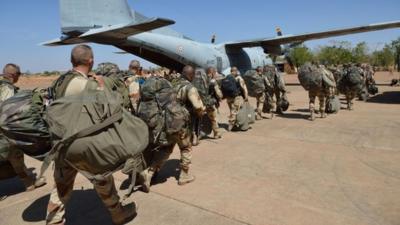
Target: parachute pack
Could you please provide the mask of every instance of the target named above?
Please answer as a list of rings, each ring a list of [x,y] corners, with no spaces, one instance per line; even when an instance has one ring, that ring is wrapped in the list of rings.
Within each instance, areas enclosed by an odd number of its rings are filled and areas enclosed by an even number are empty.
[[[255,70],[248,70],[243,76],[243,78],[245,82],[248,89],[249,96],[253,97],[257,97],[259,94],[263,93],[266,89],[264,80],[264,76],[259,76]]]
[[[138,109],[138,117],[142,119],[148,125],[150,132],[150,143],[157,145],[169,145],[168,136],[178,133],[187,128],[190,117],[189,113],[186,108],[179,103],[177,99],[177,92],[167,80],[163,78],[151,77],[142,85],[140,92],[141,98]]]
[[[1,103],[0,108],[0,129],[11,145],[21,150],[26,154],[35,157],[43,156],[51,149],[50,135],[46,121],[43,118],[45,107],[41,91],[36,90],[30,91],[27,90],[18,92],[17,94]]]
[[[319,67],[310,63],[305,64],[299,68],[298,77],[300,83],[303,87],[304,88],[309,91],[312,90],[319,90],[324,87],[336,87],[335,79],[333,75],[333,74],[323,67]]]

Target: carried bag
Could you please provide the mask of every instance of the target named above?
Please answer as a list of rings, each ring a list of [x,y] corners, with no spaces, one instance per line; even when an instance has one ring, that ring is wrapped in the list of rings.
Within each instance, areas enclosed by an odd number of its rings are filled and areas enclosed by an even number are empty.
[[[227,75],[221,82],[221,90],[223,94],[224,97],[234,98],[240,95],[241,91],[238,83],[233,75]]]
[[[255,70],[248,70],[243,76],[243,78],[246,84],[248,91],[249,96],[254,97],[256,97],[264,92],[265,92],[266,86],[265,88],[264,76],[259,76]]]
[[[336,95],[335,95],[328,98],[326,104],[326,113],[333,114],[335,114],[339,112],[341,108],[341,103],[339,97]]]
[[[254,124],[256,115],[255,110],[250,104],[249,102],[245,102],[242,106],[240,110],[239,110],[236,118],[236,122],[235,127],[240,130],[243,131],[247,131],[249,128],[250,130],[250,124]]]
[[[128,161],[132,166],[132,160],[138,162],[143,161],[142,153],[148,144],[148,129],[145,123],[140,119],[134,116],[121,106],[121,96],[106,89],[103,91],[96,91],[86,88],[81,94],[77,95],[64,97],[53,102],[48,108],[46,118],[49,125],[49,129],[54,141],[54,146],[42,167],[41,173],[42,175],[54,157],[63,160],[72,167],[79,171],[92,182],[101,181],[115,172],[126,167]],[[132,185],[136,176],[137,168],[133,168],[131,172],[132,176]]]
[[[0,130],[10,143],[13,146],[21,150],[26,154],[30,156],[37,157],[43,156],[45,154],[51,149],[50,135],[46,121],[43,118],[45,107],[41,91],[36,90],[30,91],[21,91],[10,98],[1,103],[0,108]]]
[[[284,94],[277,103],[277,106],[281,112],[286,112],[289,108],[290,103],[289,102],[287,96]]]
[[[116,92],[121,95],[122,99],[122,104],[124,108],[128,110],[132,110],[133,109],[131,101],[129,96],[129,92],[128,88],[123,80],[117,75],[110,75],[112,76],[104,77],[103,78],[103,82],[104,80],[105,87],[109,88],[110,90]]]
[[[211,96],[210,91],[210,83],[209,79],[205,73],[201,71],[197,71],[195,76],[191,83],[197,90],[199,94],[202,101],[207,108],[213,107],[216,103],[216,100]]]

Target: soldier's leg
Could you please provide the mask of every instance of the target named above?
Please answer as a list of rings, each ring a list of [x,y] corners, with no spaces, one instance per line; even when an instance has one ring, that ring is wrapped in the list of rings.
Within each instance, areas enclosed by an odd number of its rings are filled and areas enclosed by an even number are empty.
[[[27,191],[31,191],[35,189],[34,182],[34,178],[30,175],[29,174],[24,162],[24,155],[22,151],[12,148],[14,149],[10,149],[10,152],[8,157],[8,161],[9,161],[18,177],[22,180],[25,186]]]
[[[65,207],[71,196],[73,189],[74,183],[77,173],[77,171],[62,161],[56,158],[55,165],[54,175],[55,187],[51,192],[49,201],[47,209],[47,215],[46,224],[50,225],[51,224],[65,224]]]
[[[189,171],[191,162],[192,162],[192,147],[190,142],[190,138],[186,135],[181,135],[179,142],[178,140],[178,145],[180,149],[181,155],[180,169],[181,169],[179,178],[178,183],[180,185],[184,185],[192,182],[196,179],[195,178]]]
[[[353,110],[353,109],[352,94],[350,93],[346,93],[347,108],[349,110]]]
[[[282,114],[283,113],[280,105],[277,104],[280,104],[281,98],[281,92],[279,90],[275,90],[274,92],[276,99],[276,105],[275,103],[276,107],[275,105],[276,109],[276,113],[278,114]]]
[[[262,115],[262,111],[265,100],[266,97],[264,92],[260,94],[259,94],[256,99],[257,100],[256,117],[257,120],[261,120],[263,118]]]
[[[313,121],[315,120],[315,100],[316,96],[314,92],[309,91],[309,104],[310,116],[310,120]]]
[[[322,92],[318,95],[319,101],[319,109],[321,116],[321,118],[326,118],[326,111],[325,113],[326,105],[326,98],[325,93],[322,93]]]
[[[218,124],[217,119],[217,111],[215,107],[213,107],[207,110],[207,115],[211,122],[212,128],[214,134],[214,138],[219,139],[221,138],[221,133],[220,133]]]
[[[94,188],[105,206],[106,206],[110,213],[114,224],[124,224],[128,222],[133,219],[136,215],[136,208],[135,204],[131,204],[126,206],[122,206],[120,202],[120,198],[118,195],[113,176],[112,175],[108,177],[103,181],[94,183]]]

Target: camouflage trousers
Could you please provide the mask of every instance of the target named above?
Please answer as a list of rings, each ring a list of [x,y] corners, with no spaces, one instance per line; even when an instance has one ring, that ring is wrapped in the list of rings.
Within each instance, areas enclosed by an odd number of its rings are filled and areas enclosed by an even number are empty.
[[[256,112],[260,117],[262,114],[262,113],[264,105],[266,99],[266,95],[265,92],[263,92],[259,94],[256,97]]]
[[[164,164],[168,160],[174,149],[177,143],[180,150],[181,156],[180,164],[180,168],[187,171],[189,168],[192,161],[192,148],[191,137],[188,132],[184,132],[179,135],[174,135],[169,138],[173,144],[165,146],[161,146],[158,150],[153,152],[152,158],[149,166],[150,170],[155,171],[159,171]]]
[[[208,108],[207,111],[207,115],[210,120],[214,134],[219,134],[219,127],[217,119],[217,110],[214,105],[213,107]]]
[[[238,96],[234,98],[227,98],[227,103],[229,107],[230,111],[229,122],[231,124],[235,124],[237,115],[240,109],[244,103],[244,100],[242,96]]]
[[[326,102],[328,95],[325,91],[309,91],[309,106],[310,112],[314,112],[315,110],[315,100],[317,96],[319,100],[319,111],[322,112],[320,113],[325,112]]]
[[[268,107],[272,113],[272,111],[277,111],[275,112],[280,113],[280,109],[281,108],[277,107],[277,102],[279,102],[281,98],[281,91],[277,90],[273,90],[266,92],[266,100],[265,100],[269,106]],[[275,100],[274,98],[275,95]]]
[[[78,171],[73,168],[67,164],[62,160],[56,158],[55,164],[54,179],[55,183],[55,187],[52,191],[50,197],[47,209],[47,215],[46,224],[65,224],[65,207],[70,199],[73,191],[74,182]],[[109,176],[103,181],[94,183],[94,188],[101,199],[110,212],[114,212],[120,205],[120,199],[117,192],[114,181],[113,177]]]
[[[349,90],[348,90],[345,95],[348,109],[351,110],[353,109],[353,103],[354,105],[353,101],[355,97],[356,97],[358,93],[357,91]]]
[[[33,177],[30,176],[28,171],[24,162],[24,154],[21,150],[11,147],[8,141],[5,137],[0,134],[0,146],[1,150],[0,159],[5,160],[7,160],[11,165],[15,173],[23,182],[26,188],[32,185],[33,185],[34,181]]]

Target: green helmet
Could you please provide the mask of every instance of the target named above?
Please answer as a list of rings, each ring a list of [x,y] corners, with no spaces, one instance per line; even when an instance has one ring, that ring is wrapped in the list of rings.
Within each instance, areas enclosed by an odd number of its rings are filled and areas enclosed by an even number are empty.
[[[118,65],[108,62],[104,62],[106,63],[100,63],[95,71],[97,75],[105,76],[107,77],[113,75],[118,75],[120,73],[120,69],[119,69]]]

